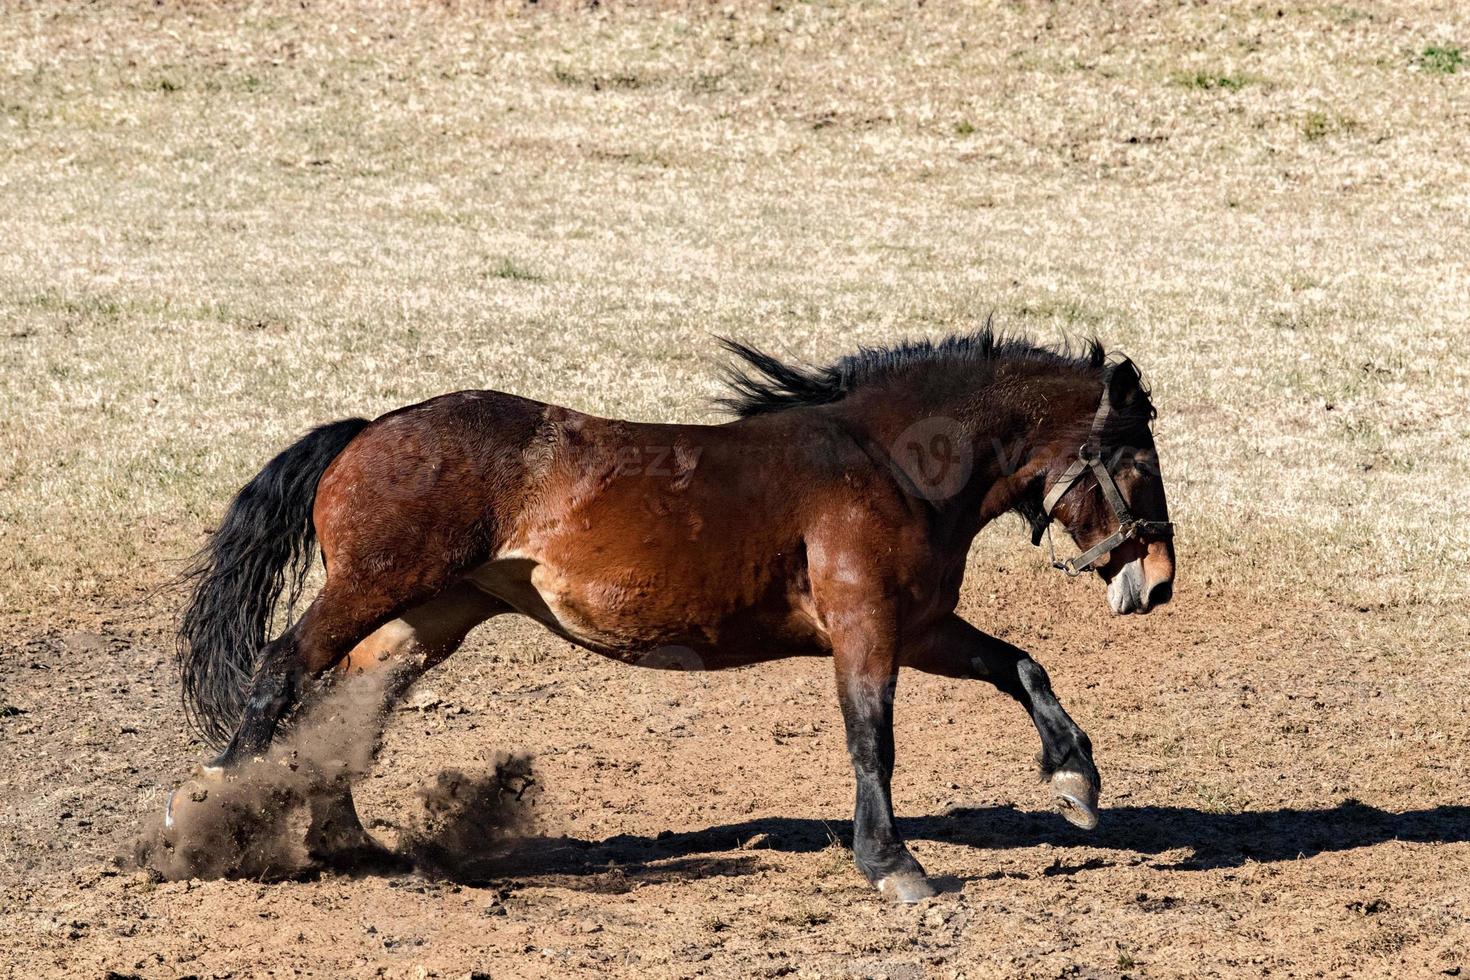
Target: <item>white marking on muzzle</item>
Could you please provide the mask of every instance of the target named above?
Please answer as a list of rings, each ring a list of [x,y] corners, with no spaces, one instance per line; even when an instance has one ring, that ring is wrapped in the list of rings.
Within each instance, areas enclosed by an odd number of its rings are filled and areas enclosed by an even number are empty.
[[[1145,578],[1142,557],[1127,563],[1118,573],[1108,585],[1107,593],[1110,607],[1114,613],[1121,615],[1137,611],[1144,606],[1143,591]]]

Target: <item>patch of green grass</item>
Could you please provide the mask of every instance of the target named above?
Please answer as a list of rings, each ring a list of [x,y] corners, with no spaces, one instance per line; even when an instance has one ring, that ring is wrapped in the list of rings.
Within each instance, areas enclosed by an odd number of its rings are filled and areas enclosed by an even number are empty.
[[[1348,117],[1319,110],[1310,110],[1302,116],[1299,126],[1302,136],[1309,142],[1319,141],[1334,133],[1344,133],[1354,131],[1358,125],[1357,121]]]
[[[260,77],[252,74],[221,74],[212,74],[204,80],[202,86],[203,91],[211,93],[226,93],[237,92],[252,93],[260,90],[264,83]]]
[[[1245,75],[1198,71],[1190,73],[1182,73],[1175,76],[1175,83],[1187,88],[1205,91],[1238,91],[1254,81]]]
[[[1457,46],[1430,45],[1425,47],[1418,57],[1418,64],[1421,70],[1433,74],[1456,74],[1464,63],[1464,56],[1461,48]]]
[[[975,126],[967,120],[962,120],[955,124],[953,130],[956,135],[962,137],[970,136],[976,132]]]
[[[504,257],[486,271],[486,277],[491,278],[517,281],[536,282],[543,281],[544,277],[517,263],[509,257]]]

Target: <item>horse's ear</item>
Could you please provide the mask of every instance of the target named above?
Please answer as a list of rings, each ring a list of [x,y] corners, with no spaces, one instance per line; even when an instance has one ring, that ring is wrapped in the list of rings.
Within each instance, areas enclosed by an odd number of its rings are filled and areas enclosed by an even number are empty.
[[[1136,403],[1143,395],[1141,375],[1132,361],[1125,357],[1109,363],[1106,369],[1107,374],[1106,381],[1109,404],[1116,409],[1124,409]]]

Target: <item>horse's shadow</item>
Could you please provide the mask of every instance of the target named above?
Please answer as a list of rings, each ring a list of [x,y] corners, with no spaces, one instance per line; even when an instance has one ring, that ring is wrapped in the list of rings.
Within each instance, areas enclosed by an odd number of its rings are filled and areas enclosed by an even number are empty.
[[[1044,844],[1121,852],[1116,860],[1097,855],[1073,865],[1053,864],[1040,875],[1074,874],[1119,863],[1158,858],[1150,867],[1171,873],[1238,867],[1247,862],[1275,862],[1399,841],[1423,843],[1470,841],[1470,806],[1441,806],[1395,814],[1350,799],[1330,809],[1290,809],[1221,813],[1178,807],[1122,807],[1105,810],[1101,827],[1088,833],[1075,829],[1055,814],[1023,811],[1011,806],[959,808],[942,815],[899,820],[901,830],[908,838],[983,848],[1021,848]],[[489,859],[478,855],[453,858],[437,870],[440,875],[464,883],[528,880],[598,891],[620,891],[657,881],[750,874],[765,865],[761,852],[810,853],[829,847],[835,839],[850,845],[850,823],[806,819],[764,818],[682,833],[664,832],[654,837],[619,835],[600,841],[545,837],[520,839],[510,851]]]

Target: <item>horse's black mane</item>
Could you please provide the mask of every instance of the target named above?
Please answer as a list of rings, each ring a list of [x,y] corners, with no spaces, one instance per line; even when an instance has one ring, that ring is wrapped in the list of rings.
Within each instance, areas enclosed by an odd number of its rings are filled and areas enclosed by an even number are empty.
[[[750,345],[727,338],[720,338],[721,345],[745,364],[728,368],[724,377],[732,393],[716,402],[739,417],[748,417],[805,405],[820,405],[839,401],[863,384],[874,382],[920,364],[962,365],[987,371],[1002,362],[1026,361],[1085,371],[1101,371],[1107,353],[1096,338],[1085,340],[1079,351],[1068,344],[1053,346],[1038,345],[1026,338],[998,336],[989,325],[974,333],[950,335],[939,341],[921,340],[876,347],[865,346],[827,366],[789,364]]]

